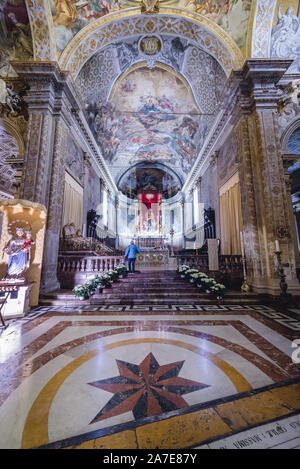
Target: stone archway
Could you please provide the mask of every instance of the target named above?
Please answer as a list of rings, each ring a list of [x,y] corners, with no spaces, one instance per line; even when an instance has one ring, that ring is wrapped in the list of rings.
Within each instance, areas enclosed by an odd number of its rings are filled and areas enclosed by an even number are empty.
[[[188,40],[194,43],[216,59],[228,77],[232,69],[241,68],[244,60],[240,49],[227,33],[220,27],[203,16],[176,9],[161,8],[161,13],[156,15],[141,15],[138,9],[123,10],[117,14],[110,14],[95,21],[83,28],[71,41],[60,56],[59,62],[60,68],[70,72],[75,79],[80,71],[89,58],[109,44],[122,39],[145,34],[171,34]]]

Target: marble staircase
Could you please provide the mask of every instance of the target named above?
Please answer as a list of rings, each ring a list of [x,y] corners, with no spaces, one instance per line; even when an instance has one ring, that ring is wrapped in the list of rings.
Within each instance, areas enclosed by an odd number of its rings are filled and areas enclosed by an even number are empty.
[[[71,306],[85,305],[89,304],[94,305],[189,305],[202,304],[237,304],[244,303],[257,304],[262,301],[262,297],[253,293],[245,294],[239,291],[228,291],[223,300],[218,300],[211,295],[201,291],[196,285],[190,283],[185,279],[180,278],[175,271],[165,271],[141,272],[129,275],[125,278],[113,283],[111,288],[105,288],[101,294],[94,294],[87,300],[81,301],[75,298],[71,290],[64,290],[42,295],[39,302],[40,306],[66,305]]]

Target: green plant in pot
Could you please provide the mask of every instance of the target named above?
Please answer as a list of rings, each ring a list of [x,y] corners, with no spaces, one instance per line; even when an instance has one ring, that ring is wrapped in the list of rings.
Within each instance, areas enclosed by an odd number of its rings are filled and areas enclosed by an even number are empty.
[[[226,287],[222,284],[216,283],[210,287],[211,293],[213,293],[216,298],[219,299],[223,299],[224,295],[225,297]]]
[[[185,278],[185,271],[188,270],[189,270],[189,266],[185,265],[179,265],[176,270],[177,274],[181,276],[181,278]]]
[[[74,295],[81,300],[84,300],[89,298],[89,289],[87,285],[85,284],[83,285],[78,285],[74,287],[72,291],[73,291]]]
[[[104,288],[110,288],[111,286],[111,278],[108,274],[104,274],[99,278],[101,278],[101,282]]]
[[[204,286],[206,293],[211,293],[211,287],[215,285],[216,283],[214,279],[212,278],[206,277],[208,278],[203,278],[201,281]]]
[[[111,277],[112,282],[116,282],[118,278],[118,274],[117,270],[110,269],[109,271],[108,269],[107,275],[109,275],[110,279]]]
[[[97,293],[102,293],[104,287],[101,276],[100,275],[96,275],[96,276],[94,280],[96,287],[96,293],[99,294]]]
[[[118,276],[121,278],[124,278],[127,274],[127,269],[125,264],[121,264],[117,266],[115,270],[118,272]]]
[[[194,281],[194,280],[191,276],[194,274],[200,272],[196,269],[189,269],[184,272],[186,278],[193,283]]]
[[[204,273],[203,272],[199,272],[192,275],[195,279],[195,283],[196,283],[198,288],[203,289],[205,285],[203,284],[205,283],[201,281],[209,277]]]

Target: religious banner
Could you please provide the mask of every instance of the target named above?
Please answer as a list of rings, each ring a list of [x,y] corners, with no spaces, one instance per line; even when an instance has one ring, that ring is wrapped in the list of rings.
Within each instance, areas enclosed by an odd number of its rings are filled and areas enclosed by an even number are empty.
[[[0,212],[2,212],[2,225],[0,245],[0,284],[5,286],[16,285],[18,290],[27,286],[30,287],[30,306],[36,306],[38,303],[41,271],[42,265],[46,218],[46,210],[43,205],[25,200],[14,199],[0,200]]]
[[[162,216],[161,211],[162,198],[162,194],[157,192],[138,192],[138,206],[139,228],[139,234],[153,236],[161,234],[161,221]]]

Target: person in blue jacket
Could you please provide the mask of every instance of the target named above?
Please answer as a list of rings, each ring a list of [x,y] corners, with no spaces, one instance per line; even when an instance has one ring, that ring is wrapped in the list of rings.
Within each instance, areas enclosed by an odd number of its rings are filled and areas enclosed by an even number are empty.
[[[125,254],[125,259],[128,259],[128,267],[129,273],[135,273],[135,268],[136,254],[142,251],[141,250],[138,246],[135,245],[133,239],[130,244],[127,248]]]

